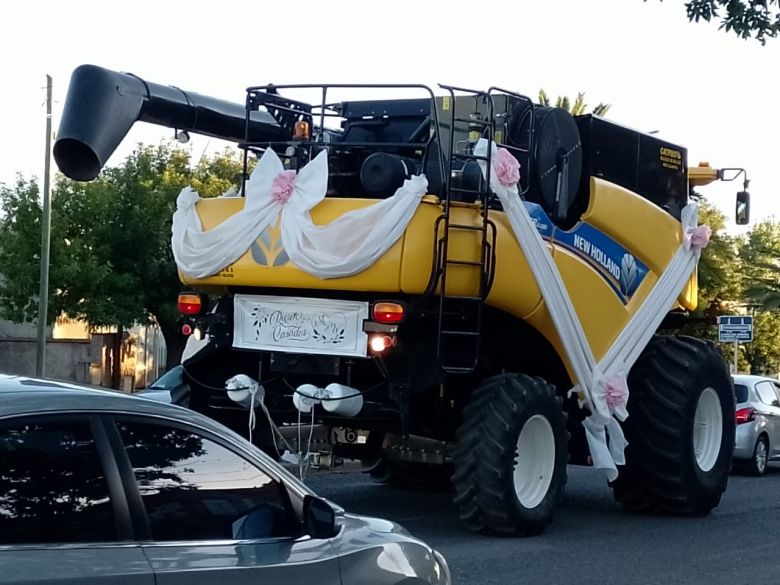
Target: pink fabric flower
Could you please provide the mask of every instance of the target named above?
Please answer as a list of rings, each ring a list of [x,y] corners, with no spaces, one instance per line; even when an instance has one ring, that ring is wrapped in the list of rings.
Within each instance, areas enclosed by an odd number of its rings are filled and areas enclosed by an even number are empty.
[[[612,411],[621,406],[625,406],[627,402],[628,390],[624,379],[610,378],[606,380],[606,400],[608,408]]]
[[[281,204],[287,203],[292,195],[297,177],[295,170],[283,170],[272,180],[271,195],[273,200]]]
[[[519,169],[520,165],[513,155],[505,148],[499,148],[494,159],[494,167],[497,179],[502,186],[509,187],[516,185],[519,181],[520,177]]]
[[[694,228],[689,229],[690,239],[692,248],[701,250],[708,245],[711,235],[711,229],[708,225],[704,224]]]

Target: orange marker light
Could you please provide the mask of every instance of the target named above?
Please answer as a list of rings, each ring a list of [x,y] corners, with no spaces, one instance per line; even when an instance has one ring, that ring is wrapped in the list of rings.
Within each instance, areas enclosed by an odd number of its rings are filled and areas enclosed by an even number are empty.
[[[179,312],[185,315],[196,315],[200,313],[202,309],[202,300],[200,295],[196,293],[181,293],[178,295],[177,306]]]
[[[304,140],[310,138],[310,126],[308,122],[304,121],[297,121],[294,126],[294,130],[293,137],[294,140]]]
[[[372,319],[378,323],[389,324],[396,324],[403,321],[405,314],[404,306],[402,304],[393,302],[376,302],[372,308]]]

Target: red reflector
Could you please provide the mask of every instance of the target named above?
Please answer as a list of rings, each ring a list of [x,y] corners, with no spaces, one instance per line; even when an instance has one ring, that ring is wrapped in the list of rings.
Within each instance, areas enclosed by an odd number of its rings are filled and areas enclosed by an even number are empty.
[[[181,330],[181,331],[184,336],[189,336],[192,332],[192,327],[188,324],[183,324]]]
[[[749,408],[742,408],[737,410],[735,414],[736,416],[736,424],[741,424],[749,422],[755,420],[755,409],[747,407]]]
[[[400,323],[404,318],[404,308],[402,304],[390,302],[378,302],[373,305],[372,312],[372,317],[374,321],[386,324],[393,324]]]
[[[200,295],[189,293],[181,293],[178,297],[177,305],[179,312],[185,315],[196,315],[200,313],[202,309],[202,301]]]

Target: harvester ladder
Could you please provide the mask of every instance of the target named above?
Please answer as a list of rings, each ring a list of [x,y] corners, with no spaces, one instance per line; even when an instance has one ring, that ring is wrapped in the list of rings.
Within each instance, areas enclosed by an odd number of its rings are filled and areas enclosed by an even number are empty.
[[[489,186],[491,168],[489,151],[487,156],[479,156],[467,149],[456,154],[456,127],[466,125],[469,132],[474,132],[492,142],[495,128],[492,97],[488,93],[450,86],[440,86],[449,92],[450,107],[448,152],[445,182],[445,197],[443,203],[443,212],[436,221],[434,229],[437,236],[436,271],[434,282],[438,284],[439,297],[438,310],[437,359],[445,373],[469,373],[474,371],[479,362],[484,304],[490,288],[495,258],[495,224],[488,217],[490,193]],[[461,162],[473,160],[486,162],[487,181],[480,181],[478,190],[452,186],[452,178],[456,171],[455,154]],[[472,296],[448,294],[447,287],[448,270],[454,266],[471,269],[477,272],[478,286],[476,293]],[[479,232],[481,243],[479,260],[455,258],[450,255],[450,240],[455,233],[464,231]],[[480,205],[481,222],[475,225],[452,222],[453,194],[467,197]],[[465,95],[460,99],[472,97],[477,104],[481,99],[486,103],[488,114],[484,120],[477,117],[462,118],[457,116],[455,91]]]

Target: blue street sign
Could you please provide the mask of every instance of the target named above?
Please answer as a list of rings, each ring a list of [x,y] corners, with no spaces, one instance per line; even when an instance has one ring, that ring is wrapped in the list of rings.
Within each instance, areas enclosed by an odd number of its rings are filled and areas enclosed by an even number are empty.
[[[753,342],[753,316],[718,316],[719,336],[719,341],[724,342]]]

